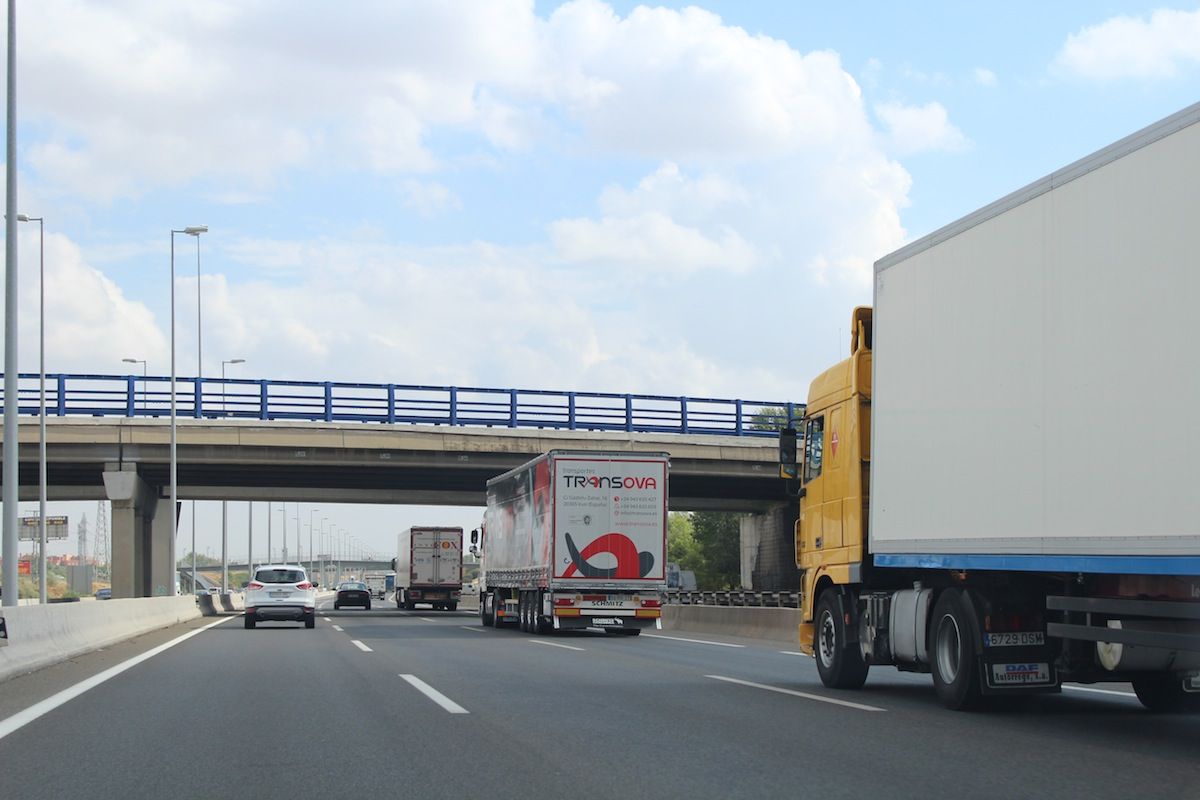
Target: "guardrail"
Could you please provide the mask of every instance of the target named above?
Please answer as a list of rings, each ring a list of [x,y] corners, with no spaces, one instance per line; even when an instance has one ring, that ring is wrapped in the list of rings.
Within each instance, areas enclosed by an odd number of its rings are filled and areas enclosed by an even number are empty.
[[[718,606],[799,608],[800,595],[795,592],[715,591],[683,591],[676,589],[671,589],[666,592],[667,603],[674,605],[703,605]]]
[[[290,420],[638,432],[774,437],[782,427],[796,426],[805,411],[802,403],[610,393],[360,383],[176,377],[176,416],[206,419]],[[46,416],[157,418],[170,416],[171,393],[169,376],[55,374],[46,376]],[[19,413],[31,415],[39,414],[39,387],[37,374],[20,374],[18,388]]]

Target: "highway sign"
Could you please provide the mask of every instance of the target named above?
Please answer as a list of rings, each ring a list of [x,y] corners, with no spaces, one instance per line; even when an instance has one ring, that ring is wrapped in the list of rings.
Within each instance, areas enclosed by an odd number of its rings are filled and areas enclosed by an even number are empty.
[[[68,538],[68,516],[46,516],[46,528],[47,540],[64,540]],[[39,517],[35,516],[20,517],[19,540],[37,541],[39,537]]]

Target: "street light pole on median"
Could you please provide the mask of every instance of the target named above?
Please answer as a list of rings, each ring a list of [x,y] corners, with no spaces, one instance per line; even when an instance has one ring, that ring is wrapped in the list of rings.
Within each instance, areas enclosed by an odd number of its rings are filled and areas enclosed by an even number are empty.
[[[2,575],[3,595],[0,600],[3,606],[17,606],[19,597],[17,562],[19,558],[18,509],[19,494],[18,445],[18,377],[19,373],[17,344],[18,320],[18,276],[16,204],[17,200],[16,103],[15,12],[16,0],[9,0],[7,8],[7,63],[6,202],[6,224],[4,390],[3,488]]]
[[[39,226],[39,526],[39,603],[45,604],[47,599],[46,550],[47,545],[46,522],[47,472],[46,456],[45,389],[45,281],[44,258],[44,220],[40,217],[30,217],[24,214],[17,214],[18,222],[37,222]]]
[[[227,500],[222,500],[222,593],[228,590],[228,527]],[[245,363],[243,359],[238,358],[230,360],[222,360],[221,365],[222,414],[225,410],[225,366]],[[199,281],[198,283],[198,294],[199,292]]]
[[[170,296],[171,354],[170,397],[170,504],[171,536],[174,543],[177,535],[177,408],[176,385],[177,381],[176,360],[175,243],[175,234],[180,233],[198,237],[208,230],[207,226],[190,226],[180,230],[171,229],[170,235],[170,279],[171,283]],[[193,502],[192,549],[192,571],[193,591],[196,584],[196,545],[195,538],[196,530],[195,507]]]

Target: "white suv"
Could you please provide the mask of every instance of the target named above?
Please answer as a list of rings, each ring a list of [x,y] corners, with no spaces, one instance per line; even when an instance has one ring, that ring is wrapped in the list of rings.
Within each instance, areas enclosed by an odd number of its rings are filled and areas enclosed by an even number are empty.
[[[258,621],[278,620],[303,621],[306,628],[315,628],[316,586],[308,580],[305,570],[300,565],[272,564],[258,567],[246,590],[244,623],[246,629],[253,629]]]

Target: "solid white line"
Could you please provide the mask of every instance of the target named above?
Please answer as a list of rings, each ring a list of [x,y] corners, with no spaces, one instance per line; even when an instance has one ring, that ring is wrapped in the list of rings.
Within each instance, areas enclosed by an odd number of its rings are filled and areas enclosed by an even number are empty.
[[[527,642],[541,645],[552,646],[575,651],[583,652],[586,649],[569,645],[538,639],[527,639]]]
[[[53,695],[0,722],[0,740],[40,717],[125,671],[179,644],[204,631],[235,618],[231,616],[222,618],[180,636],[101,672]]]
[[[796,656],[807,656],[804,653],[796,651],[777,651],[781,654]]]
[[[430,618],[422,617],[418,617],[421,621],[432,622],[438,622],[438,620]]]
[[[331,626],[335,631],[342,632],[344,632],[344,629],[340,626],[335,624]]]
[[[653,634],[642,634],[645,636],[653,638],[704,644],[734,648],[744,648],[745,645],[727,643],[693,639],[680,637],[668,636]]]
[[[464,626],[460,626],[462,629],[474,632],[484,632],[484,628],[480,627]]]
[[[866,711],[884,711],[885,709],[868,705],[803,692],[716,675],[706,675],[706,677],[722,681],[798,697]]]
[[[356,646],[361,650],[365,652],[373,652],[372,648],[368,647],[362,642],[358,640],[352,640],[352,644]]]
[[[467,710],[442,694],[414,675],[410,674],[400,674],[399,676],[415,688],[424,694],[448,712],[454,714],[469,714]]]
[[[1085,686],[1080,686],[1063,684],[1062,688],[1077,691],[1125,697],[1131,697],[1136,699],[1137,695],[1135,693],[1115,690],[1102,689]]]

